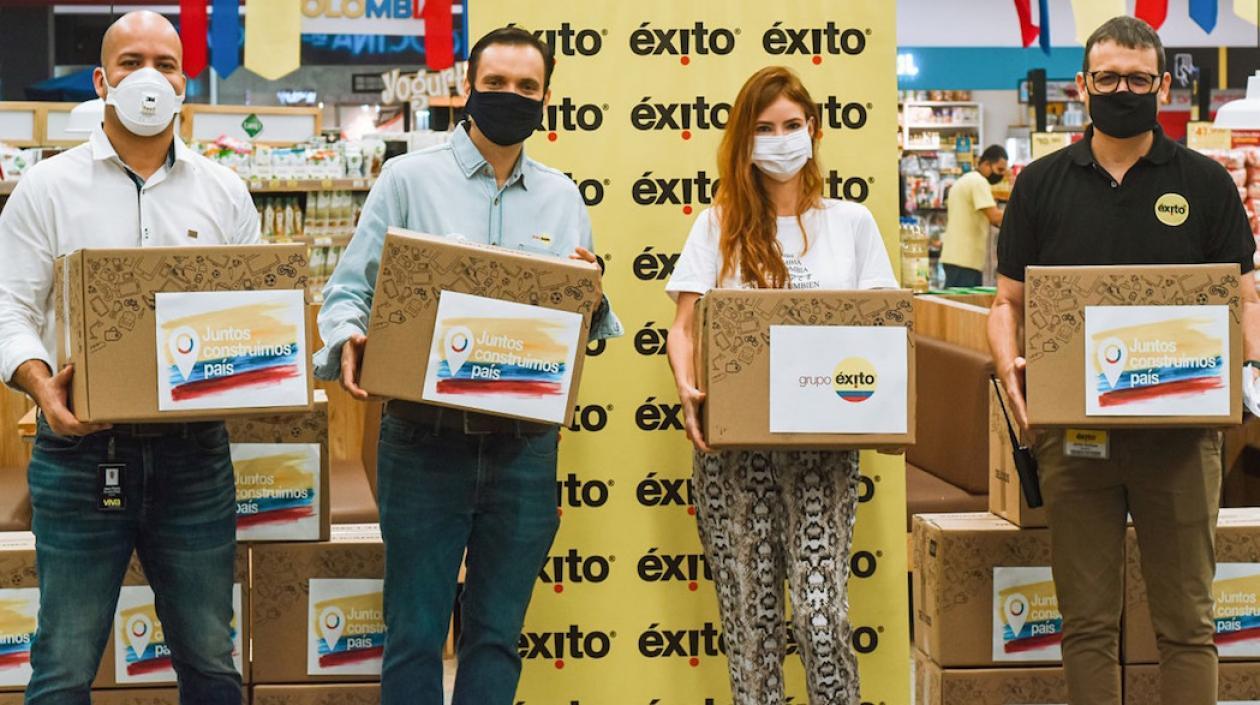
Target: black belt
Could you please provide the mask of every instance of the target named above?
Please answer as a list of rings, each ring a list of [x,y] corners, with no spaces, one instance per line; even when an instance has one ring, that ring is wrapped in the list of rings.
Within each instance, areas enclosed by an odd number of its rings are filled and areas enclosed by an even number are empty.
[[[518,420],[475,412],[471,412],[400,400],[392,400],[386,403],[385,413],[393,417],[419,426],[471,435],[509,434],[514,435],[537,435],[549,432],[555,425],[549,424]]]

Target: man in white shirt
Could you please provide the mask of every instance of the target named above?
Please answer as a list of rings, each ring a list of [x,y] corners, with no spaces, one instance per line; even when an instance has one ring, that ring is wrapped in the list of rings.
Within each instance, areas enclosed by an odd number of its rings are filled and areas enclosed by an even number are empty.
[[[39,426],[29,471],[40,594],[39,624],[31,647],[32,677],[24,699],[28,705],[89,705],[91,684],[111,629],[122,580],[134,548],[155,593],[157,614],[185,704],[240,705],[242,683],[233,663],[233,598],[235,542],[235,484],[223,423],[97,425],[79,422],[68,405],[73,368],[55,369],[54,259],[79,249],[257,243],[258,216],[247,189],[236,175],[189,150],[174,134],[174,119],[185,89],[180,38],[168,20],[152,12],[135,12],[118,19],[102,39],[102,66],[94,74],[97,92],[107,103],[105,117],[87,143],[36,165],[20,182],[0,215],[0,373],[5,383],[30,395],[40,409]],[[103,512],[100,498],[105,465],[119,470],[123,507]],[[159,643],[153,638],[140,655],[123,646],[134,659],[154,660]]]

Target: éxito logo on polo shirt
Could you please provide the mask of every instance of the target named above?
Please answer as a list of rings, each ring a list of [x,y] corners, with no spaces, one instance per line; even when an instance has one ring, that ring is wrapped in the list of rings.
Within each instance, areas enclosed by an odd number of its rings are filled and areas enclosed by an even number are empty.
[[[876,369],[867,359],[860,357],[851,357],[843,360],[836,367],[833,374],[833,386],[836,393],[842,400],[854,403],[862,403],[873,396],[877,387],[878,377]]]
[[[1176,227],[1185,223],[1189,216],[1189,203],[1185,197],[1176,193],[1166,193],[1157,200],[1155,206],[1155,216],[1165,225]]]

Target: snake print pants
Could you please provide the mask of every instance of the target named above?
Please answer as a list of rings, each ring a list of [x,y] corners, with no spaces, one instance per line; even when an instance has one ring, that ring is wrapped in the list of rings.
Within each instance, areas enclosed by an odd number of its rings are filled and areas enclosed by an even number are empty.
[[[859,705],[859,681],[848,616],[847,579],[859,480],[857,452],[781,451],[728,451],[695,455],[693,469],[699,532],[718,593],[730,673],[733,705],[780,705],[784,700],[783,661],[791,646],[797,647],[805,667],[810,705]],[[795,644],[790,644],[785,623],[784,582],[790,593]]]

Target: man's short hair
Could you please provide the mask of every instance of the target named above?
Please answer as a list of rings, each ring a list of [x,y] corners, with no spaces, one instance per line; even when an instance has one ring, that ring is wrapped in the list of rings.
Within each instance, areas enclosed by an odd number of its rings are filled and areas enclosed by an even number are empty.
[[[979,161],[982,163],[996,164],[1001,161],[1009,159],[1007,151],[1001,146],[996,144],[990,146],[984,150],[980,157]]]
[[[485,48],[491,45],[533,46],[542,56],[545,68],[544,83],[544,91],[548,90],[555,63],[555,58],[552,48],[529,31],[513,25],[493,30],[479,39],[469,52],[468,69],[469,82],[475,86],[477,74],[477,69],[480,57]]]
[[[1154,48],[1157,56],[1158,74],[1162,76],[1165,71],[1166,63],[1164,48],[1157,32],[1144,20],[1128,16],[1118,16],[1105,22],[1092,33],[1085,44],[1082,73],[1090,73],[1090,52],[1096,44],[1109,41],[1130,49]]]

